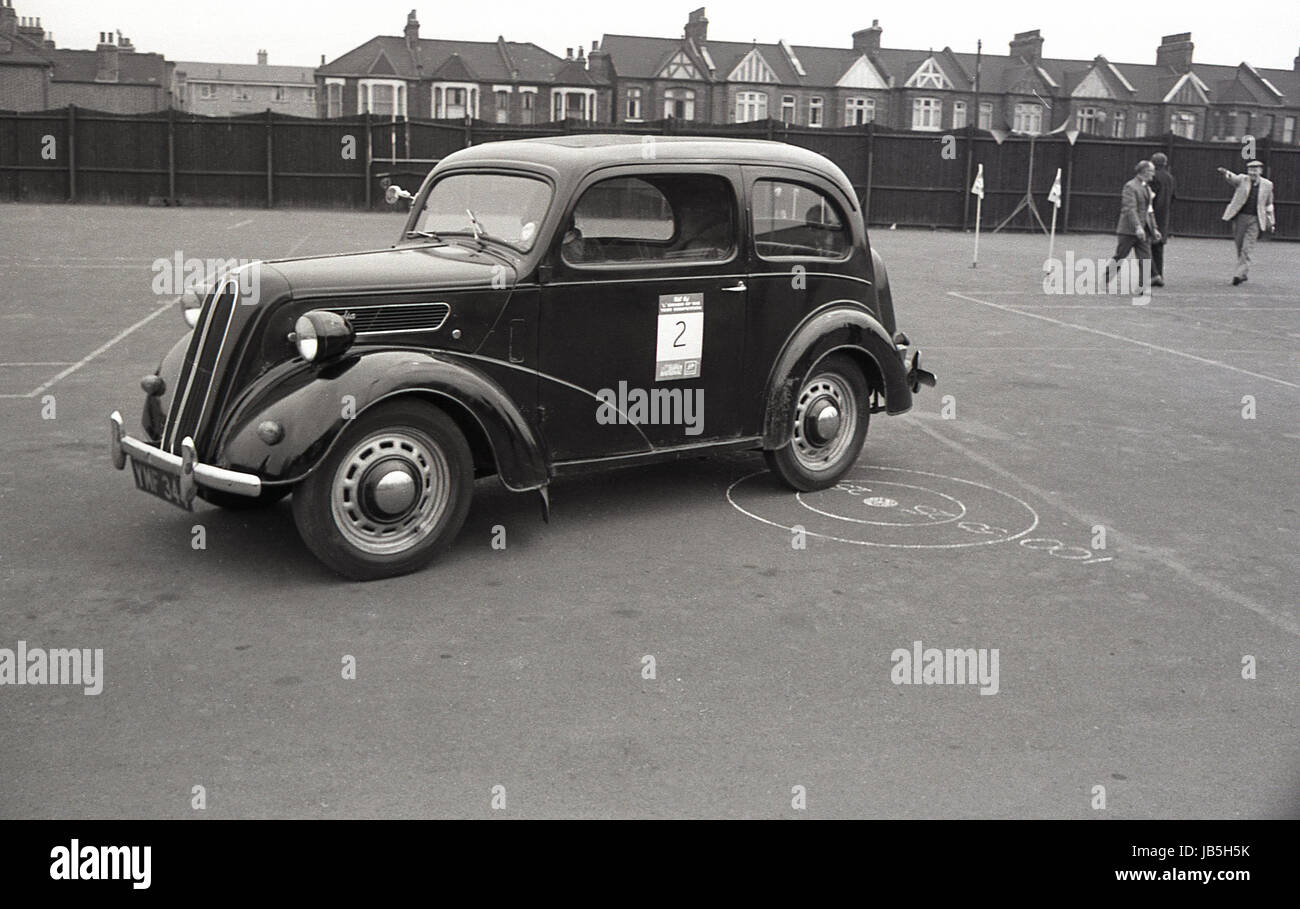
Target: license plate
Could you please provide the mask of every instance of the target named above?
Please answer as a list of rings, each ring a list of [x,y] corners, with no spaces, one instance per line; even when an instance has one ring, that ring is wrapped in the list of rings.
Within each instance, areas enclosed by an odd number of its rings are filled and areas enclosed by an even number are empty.
[[[187,511],[192,511],[192,504],[185,501],[181,493],[179,476],[168,473],[150,464],[132,459],[131,464],[137,488],[153,495]]]

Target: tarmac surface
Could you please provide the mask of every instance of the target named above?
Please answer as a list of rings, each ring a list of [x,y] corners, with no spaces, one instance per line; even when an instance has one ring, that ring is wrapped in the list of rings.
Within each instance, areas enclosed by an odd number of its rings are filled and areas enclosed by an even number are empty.
[[[875,416],[860,463],[839,488],[797,497],[775,485],[758,454],[735,454],[555,481],[550,525],[542,524],[536,499],[481,480],[466,526],[449,552],[422,573],[363,585],[340,581],[299,542],[287,501],[264,513],[233,514],[199,503],[190,515],[142,493],[108,462],[108,413],[119,408],[134,428],[142,401],[138,381],[185,330],[168,297],[152,293],[153,260],[174,256],[267,258],[387,246],[401,229],[396,215],[333,212],[3,205],[0,220],[0,648],[103,648],[103,693],[65,686],[0,685],[0,817],[1294,817],[1300,814],[1300,610],[1297,452],[1300,447],[1300,245],[1261,241],[1249,283],[1231,287],[1231,241],[1173,239],[1167,250],[1167,285],[1141,306],[1127,296],[1043,293],[1044,236],[985,234],[973,269],[970,234],[873,229],[872,242],[888,263],[899,320],[940,380],[905,417]],[[899,684],[897,653],[920,648],[997,650],[996,684]],[[1056,255],[1104,260],[1114,238],[1073,234],[1056,238]],[[506,549],[491,547],[497,525],[505,527]]]

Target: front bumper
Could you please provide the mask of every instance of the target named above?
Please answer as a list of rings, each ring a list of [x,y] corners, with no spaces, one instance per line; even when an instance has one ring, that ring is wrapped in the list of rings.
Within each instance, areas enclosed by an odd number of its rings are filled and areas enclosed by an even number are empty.
[[[936,387],[937,378],[934,373],[920,367],[920,350],[912,344],[906,334],[900,331],[895,334],[894,339],[895,346],[903,363],[906,372],[908,385],[914,393],[918,392],[921,385]]]
[[[181,495],[187,506],[193,501],[198,486],[250,497],[259,496],[262,490],[261,480],[257,475],[234,471],[198,462],[192,438],[187,437],[181,442],[182,455],[178,456],[133,438],[124,432],[122,416],[115,410],[111,415],[111,453],[113,465],[116,469],[124,469],[128,457],[148,464],[166,473],[179,477]]]

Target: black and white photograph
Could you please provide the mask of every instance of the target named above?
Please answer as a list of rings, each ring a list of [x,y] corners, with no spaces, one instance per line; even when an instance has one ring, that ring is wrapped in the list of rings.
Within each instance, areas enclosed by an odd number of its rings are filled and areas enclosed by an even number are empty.
[[[1248,4],[739,2],[667,4],[139,0],[0,0],[0,820],[93,822],[269,821],[448,820],[1264,821],[1300,818],[1300,355],[1300,6],[1279,0]],[[1248,827],[1235,840],[1139,835],[1089,868],[1097,878],[1231,884],[1252,879]],[[151,852],[108,828],[41,846],[40,878],[149,885]]]

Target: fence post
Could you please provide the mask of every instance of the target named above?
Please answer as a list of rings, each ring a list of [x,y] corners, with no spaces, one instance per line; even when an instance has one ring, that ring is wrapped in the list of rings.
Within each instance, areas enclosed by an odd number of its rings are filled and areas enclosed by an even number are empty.
[[[76,183],[76,169],[75,165],[76,153],[76,108],[75,104],[69,104],[67,116],[68,190],[68,200],[71,204],[77,201]]]
[[[473,139],[472,130],[472,118],[470,114],[466,113],[464,121],[464,147],[468,148],[472,146]]]
[[[272,208],[274,200],[273,193],[273,144],[274,116],[269,106],[266,111],[265,121],[266,125],[266,208]]]
[[[972,183],[972,171],[974,152],[974,143],[975,139],[973,128],[968,125],[964,128],[966,132],[966,156],[965,181],[961,188],[963,200],[963,209],[962,228],[963,232],[969,229],[970,188]]]
[[[1075,144],[1069,142],[1068,136],[1064,138],[1067,143],[1067,154],[1065,184],[1063,190],[1062,207],[1061,232],[1066,233],[1069,229],[1071,195],[1072,191],[1072,178],[1075,159]]]
[[[175,180],[176,176],[175,159],[175,108],[168,108],[167,140],[168,146],[168,193],[167,197],[169,205],[175,204],[176,199]]]
[[[866,186],[863,203],[863,210],[864,226],[870,223],[871,194],[873,173],[874,141],[874,123],[868,123],[866,130],[867,151]]]
[[[366,140],[365,146],[364,179],[365,183],[364,190],[364,197],[365,207],[368,211],[372,205],[372,193],[371,182],[372,162],[373,156],[371,138],[371,113],[367,110],[364,115],[363,124]]]

